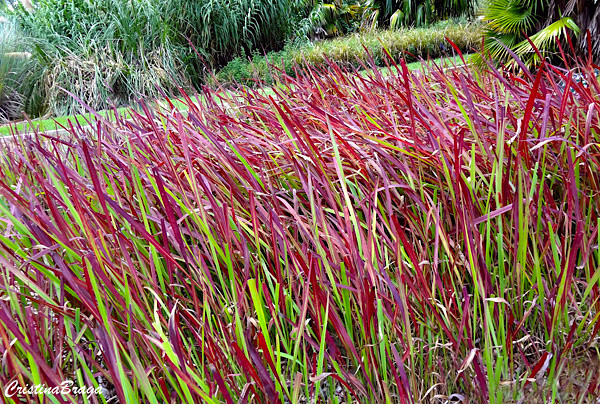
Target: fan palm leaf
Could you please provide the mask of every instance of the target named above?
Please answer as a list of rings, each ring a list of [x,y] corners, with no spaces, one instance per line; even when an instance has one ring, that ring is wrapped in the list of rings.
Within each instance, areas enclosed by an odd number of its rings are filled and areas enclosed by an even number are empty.
[[[485,44],[484,53],[488,54],[500,62],[506,61],[510,56],[506,50],[505,46],[511,49],[526,62],[530,64],[536,64],[541,62],[536,50],[541,53],[542,57],[551,56],[550,52],[554,50],[557,41],[564,41],[570,31],[574,35],[576,48],[583,53],[588,50],[583,46],[585,40],[581,34],[589,29],[593,31],[600,22],[600,3],[596,0],[490,0],[484,11],[484,18],[487,22],[489,30],[486,35],[487,39]],[[597,37],[591,36],[593,49],[597,57],[600,52],[600,42]]]
[[[523,31],[527,31],[534,27],[536,20],[532,4],[528,5],[526,1],[512,0],[495,0],[485,9],[485,18],[489,21],[489,25],[496,31],[500,33],[511,34],[519,33]]]

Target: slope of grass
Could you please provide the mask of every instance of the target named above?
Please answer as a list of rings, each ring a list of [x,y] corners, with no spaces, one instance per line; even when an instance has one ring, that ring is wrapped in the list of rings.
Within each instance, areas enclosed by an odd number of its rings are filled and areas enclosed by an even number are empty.
[[[598,197],[600,178],[600,86],[590,66],[580,66],[588,85],[572,81],[553,66],[543,66],[537,73],[463,69],[410,72],[404,64],[386,78],[377,68],[367,74],[349,73],[334,65],[301,71],[296,78],[285,77],[270,96],[250,89],[237,94],[208,91],[202,105],[182,96],[188,110],[148,108],[109,120],[100,117],[91,128],[77,129],[62,139],[41,135],[7,143],[0,155],[0,289],[0,386],[42,384],[54,386],[67,379],[82,387],[104,383],[106,396],[122,403],[315,402],[430,403],[588,402],[598,396],[600,308],[600,203]],[[68,394],[62,401],[75,404],[79,398]]]

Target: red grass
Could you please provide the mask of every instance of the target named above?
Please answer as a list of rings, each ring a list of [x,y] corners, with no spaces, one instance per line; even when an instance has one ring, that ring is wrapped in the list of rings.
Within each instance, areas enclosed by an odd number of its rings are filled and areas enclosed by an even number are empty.
[[[115,389],[119,402],[217,402],[335,400],[335,395],[362,402],[443,402],[452,396],[468,402],[499,402],[533,396],[527,383],[535,378],[541,396],[549,396],[565,374],[585,365],[578,389],[561,381],[561,398],[599,395],[596,369],[599,318],[598,187],[600,86],[590,65],[578,67],[587,78],[587,88],[553,65],[517,76],[490,66],[484,71],[461,68],[410,73],[403,62],[389,78],[375,72],[366,78],[335,67],[299,71],[296,78],[285,77],[273,97],[254,89],[229,97],[207,90],[205,105],[196,105],[186,96],[190,112],[145,110],[131,119],[100,120],[85,128],[72,126],[63,140],[41,135],[7,144],[0,168],[0,208],[3,212],[0,240],[0,328],[3,363],[0,380],[3,387],[16,378],[24,385],[40,382],[51,386],[69,378],[88,386],[98,376]]]

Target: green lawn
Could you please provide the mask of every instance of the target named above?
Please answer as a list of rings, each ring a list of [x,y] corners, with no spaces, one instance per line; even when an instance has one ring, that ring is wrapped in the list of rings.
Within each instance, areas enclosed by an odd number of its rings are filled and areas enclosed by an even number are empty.
[[[21,133],[33,132],[34,130],[41,131],[46,131],[55,130],[67,125],[70,120],[75,120],[85,126],[92,116],[91,114],[74,115],[65,116],[48,119],[34,119],[31,123],[23,121],[19,123],[0,126],[0,136],[10,135],[12,132]],[[457,56],[450,58],[438,58],[431,61],[430,64],[441,64],[447,66],[463,64],[460,58]],[[186,105],[180,98],[171,101],[180,111],[188,109]],[[118,113],[130,117],[131,106],[123,107],[117,109]],[[423,67],[423,63],[419,62],[414,62],[407,65],[410,70],[417,70]],[[105,111],[100,111],[99,114],[110,119],[114,118],[114,112],[110,109]],[[390,68],[380,68],[381,73],[385,77],[390,75]],[[364,70],[361,74],[365,77],[373,70]],[[268,94],[272,92],[271,88],[267,87],[263,90]],[[465,59],[468,63],[472,55],[465,55]],[[166,101],[161,101],[157,103],[161,105],[166,105]],[[225,90],[229,92],[235,90]]]

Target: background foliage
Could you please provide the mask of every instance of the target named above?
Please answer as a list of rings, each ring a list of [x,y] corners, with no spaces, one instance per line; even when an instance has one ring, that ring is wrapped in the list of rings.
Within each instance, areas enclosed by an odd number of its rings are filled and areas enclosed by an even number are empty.
[[[44,109],[44,98],[40,93],[40,84],[41,70],[35,59],[31,58],[31,48],[24,38],[21,30],[13,21],[5,20],[0,23],[0,123],[20,118],[24,109],[35,115]]]
[[[304,26],[304,32],[311,36],[331,37],[361,30],[368,30],[407,27],[421,27],[429,25],[443,19],[461,17],[471,17],[478,8],[479,1],[475,0],[355,0],[349,1],[339,0],[331,1],[306,1],[310,11],[308,18],[301,21]]]
[[[36,67],[35,73],[21,79],[28,81],[29,92],[24,96],[25,113],[36,116],[45,113],[56,116],[83,112],[77,98],[96,109],[105,109],[112,105],[130,105],[140,98],[157,98],[176,93],[180,87],[194,93],[199,90],[210,70],[224,65],[235,57],[245,57],[280,50],[286,43],[288,50],[306,46],[311,40],[375,28],[425,25],[449,14],[473,13],[472,3],[453,0],[388,2],[361,0],[327,2],[312,0],[200,0],[196,1],[178,0],[167,1],[151,0],[35,0],[31,2],[12,1],[13,11],[3,9],[22,31]],[[455,10],[450,13],[441,10]]]
[[[419,26],[430,24],[438,20],[452,17],[471,16],[475,13],[480,2],[477,0],[368,0],[367,3],[370,8],[376,12],[374,17],[378,22],[380,27]]]

